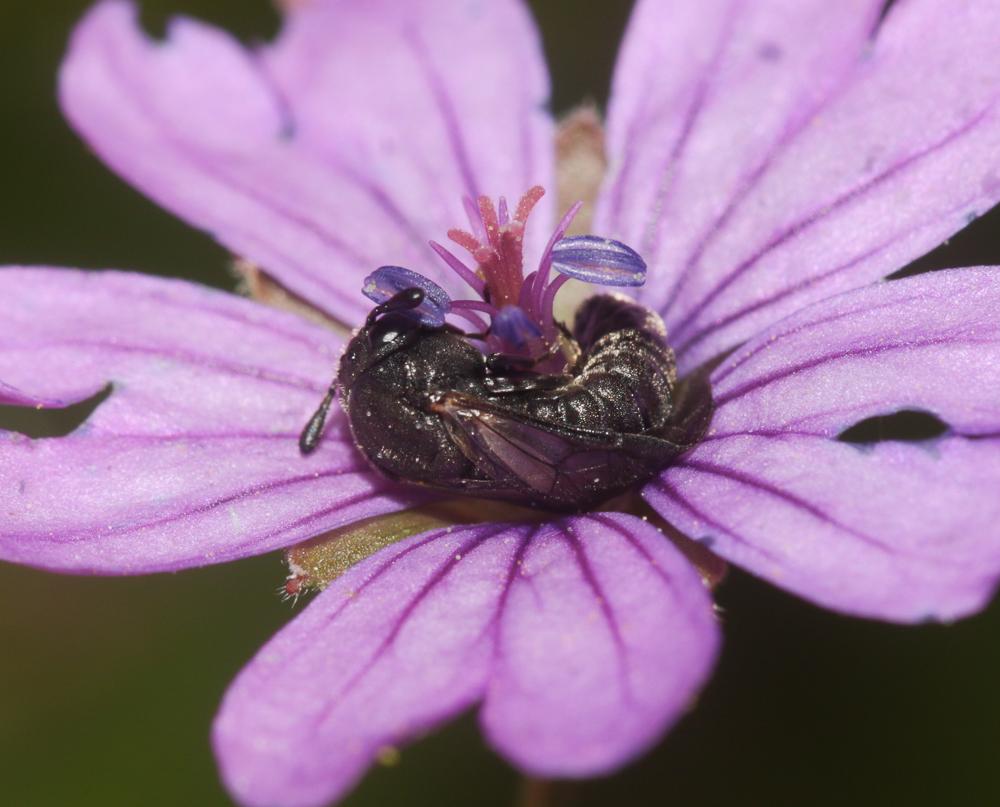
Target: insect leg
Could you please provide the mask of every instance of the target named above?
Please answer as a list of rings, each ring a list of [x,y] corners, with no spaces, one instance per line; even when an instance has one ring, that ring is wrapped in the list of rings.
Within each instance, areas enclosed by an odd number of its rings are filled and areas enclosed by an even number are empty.
[[[528,372],[535,367],[539,360],[526,356],[502,353],[491,353],[486,358],[486,365],[489,372],[495,375],[505,375],[513,373],[523,373]]]
[[[302,454],[307,455],[316,449],[322,436],[327,416],[336,394],[337,382],[336,377],[328,389],[318,408],[310,418],[299,437],[299,447]],[[366,322],[366,328],[373,328],[379,317],[389,314],[414,309],[421,305],[425,298],[425,293],[421,288],[412,287],[400,291],[384,302],[374,307],[368,316]]]
[[[553,374],[549,375],[526,375],[521,377],[513,376],[488,376],[483,379],[484,386],[491,394],[500,395],[514,393],[523,393],[532,391],[557,389],[572,381],[573,376],[566,374]]]

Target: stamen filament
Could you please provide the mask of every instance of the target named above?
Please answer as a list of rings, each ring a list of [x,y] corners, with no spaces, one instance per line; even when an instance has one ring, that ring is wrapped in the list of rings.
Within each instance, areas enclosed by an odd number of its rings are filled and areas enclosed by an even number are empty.
[[[459,259],[453,254],[440,244],[432,240],[429,243],[430,247],[441,257],[450,268],[481,296],[484,295],[486,288],[485,282],[480,278]]]
[[[486,239],[482,221],[477,204],[471,197],[465,196],[462,201],[472,231],[476,239],[481,241]]]
[[[517,305],[521,308],[534,319],[538,320],[538,312],[534,305],[533,292],[537,271],[527,274],[522,284]]]
[[[453,305],[450,312],[472,324],[476,328],[478,333],[487,333],[489,330],[489,323],[473,311]]]
[[[506,197],[502,196],[499,198],[498,211],[498,218],[500,227],[506,227],[510,221]]]
[[[583,206],[583,202],[579,201],[572,205],[557,225],[542,255],[534,285],[534,292],[533,296],[535,309],[540,312],[544,309],[543,298],[548,281],[552,259],[552,251],[555,245],[565,234],[577,214]]]
[[[486,313],[491,317],[495,317],[499,311],[496,307],[484,301],[465,300],[452,301],[452,310],[459,309],[480,311]]]
[[[546,341],[551,342],[557,337],[557,331],[553,316],[554,300],[557,293],[561,288],[570,278],[564,275],[559,275],[549,284],[545,291],[540,310],[544,327],[544,334]]]

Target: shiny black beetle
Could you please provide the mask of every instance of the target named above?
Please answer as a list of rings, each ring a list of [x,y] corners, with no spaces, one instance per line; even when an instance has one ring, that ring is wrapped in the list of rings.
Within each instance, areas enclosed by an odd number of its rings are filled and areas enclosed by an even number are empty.
[[[310,453],[318,443],[336,389],[358,448],[375,468],[390,479],[463,494],[498,498],[563,510],[587,508],[652,476],[692,443],[702,421],[703,405],[682,412],[676,399],[676,368],[657,315],[617,295],[596,295],[585,302],[576,315],[572,332],[562,334],[577,358],[563,375],[533,374],[519,357],[487,356],[470,343],[468,336],[449,326],[429,328],[409,315],[424,299],[423,291],[413,288],[402,291],[375,308],[344,350],[335,383],[299,438],[302,453]]]

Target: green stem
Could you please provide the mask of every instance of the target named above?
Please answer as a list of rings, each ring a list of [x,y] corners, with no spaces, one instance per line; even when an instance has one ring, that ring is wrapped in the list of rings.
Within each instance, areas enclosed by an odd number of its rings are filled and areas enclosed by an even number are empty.
[[[580,790],[579,782],[556,781],[532,777],[524,776],[520,781],[514,803],[515,807],[572,807],[577,804]]]

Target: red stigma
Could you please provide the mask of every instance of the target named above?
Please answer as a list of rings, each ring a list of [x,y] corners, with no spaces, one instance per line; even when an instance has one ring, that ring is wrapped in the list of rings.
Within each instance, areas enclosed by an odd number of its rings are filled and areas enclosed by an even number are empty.
[[[489,302],[493,305],[499,307],[518,303],[524,278],[523,255],[523,239],[526,222],[532,210],[545,193],[541,186],[534,186],[523,195],[519,202],[513,219],[502,224],[507,217],[505,202],[501,206],[502,216],[498,214],[493,202],[488,196],[481,196],[478,201],[478,210],[485,235],[485,243],[470,233],[458,229],[449,231],[448,235],[451,240],[469,252],[477,263],[476,274],[485,281],[489,294]]]
[[[541,186],[534,186],[524,193],[512,213],[505,198],[501,196],[497,205],[488,197],[482,196],[476,201],[465,197],[464,206],[471,228],[448,230],[448,238],[472,256],[475,265],[468,265],[437,242],[429,242],[432,249],[476,294],[477,299],[451,299],[450,313],[468,321],[476,333],[486,335],[483,340],[486,352],[520,356],[533,360],[538,371],[561,370],[564,363],[559,340],[559,332],[553,318],[553,303],[556,294],[568,277],[562,273],[549,280],[553,248],[563,237],[582,203],[574,204],[558,223],[537,265],[526,276],[523,250],[527,221],[545,192]]]

